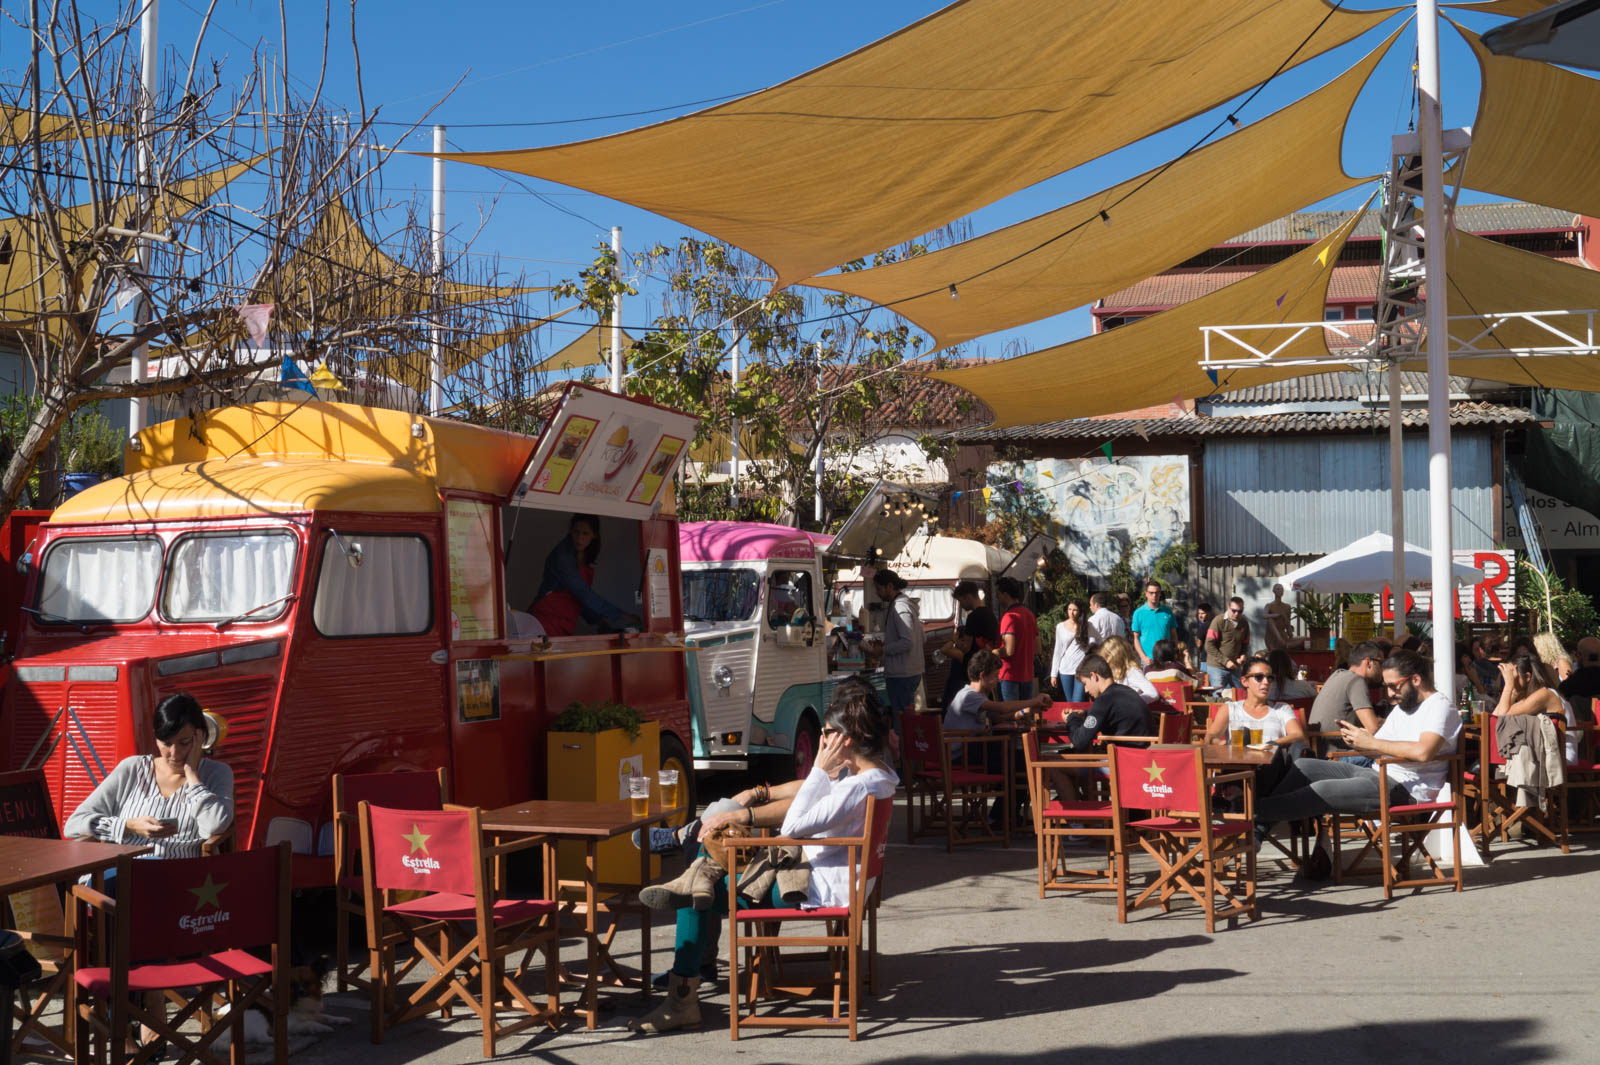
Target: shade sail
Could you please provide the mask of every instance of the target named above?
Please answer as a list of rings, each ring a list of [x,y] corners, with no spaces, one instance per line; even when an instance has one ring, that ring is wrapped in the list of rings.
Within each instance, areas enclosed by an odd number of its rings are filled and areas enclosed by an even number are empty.
[[[1593,216],[1600,215],[1600,139],[1582,132],[1600,109],[1600,81],[1546,63],[1492,55],[1474,34],[1463,32],[1483,69],[1483,85],[1463,180],[1469,188]]]
[[[1392,535],[1375,532],[1317,560],[1290,572],[1279,579],[1279,583],[1296,590],[1307,589],[1322,593],[1355,593],[1378,592],[1391,583],[1394,576]],[[1432,584],[1431,557],[1430,551],[1404,542],[1404,574],[1407,587],[1426,587]],[[1484,578],[1479,570],[1457,563],[1451,563],[1454,580],[1465,585],[1476,584]]]
[[[1075,203],[980,238],[883,267],[815,277],[808,285],[849,293],[892,308],[935,337],[935,350],[1071,309],[1150,277],[1252,227],[1341,192],[1367,179],[1347,177],[1341,166],[1342,132],[1357,95],[1398,31],[1357,65],[1315,93],[1230,136],[1177,160],[1162,172],[1154,170]],[[947,286],[957,283],[959,299],[951,300]],[[1102,224],[1099,211],[1108,210],[1112,224]]]
[[[341,202],[330,203],[312,230],[283,264],[257,284],[251,302],[276,303],[278,320],[293,327],[317,320],[381,320],[421,314],[434,306],[435,278],[402,263],[383,250]],[[547,289],[540,287],[488,286],[446,281],[439,292],[444,304],[457,305],[491,301]]]
[[[28,109],[0,107],[0,146],[29,144],[32,137],[32,112]],[[73,117],[47,113],[40,116],[39,126],[40,140],[50,142],[72,139],[78,137],[78,127]],[[129,131],[128,127],[121,125],[84,123],[85,136],[95,137],[126,135]]]
[[[533,367],[533,372],[556,372],[596,365],[610,365],[611,328],[597,324]],[[621,339],[625,351],[637,342],[623,329]]]
[[[1391,13],[1334,9],[1320,0],[1102,0],[961,0],[909,27],[811,72],[742,99],[643,129],[568,145],[509,151],[446,153],[443,157],[540,177],[633,204],[735,244],[774,266],[780,287],[917,236],[1018,190],[1187,119],[1267,79],[1280,64],[1302,62],[1356,37]]]
[[[542,322],[528,322],[498,331],[474,335],[447,343],[443,352],[444,377],[450,377],[495,351],[518,340],[538,327]],[[382,356],[365,361],[365,370],[370,376],[387,378],[424,393],[431,384],[431,351],[421,350],[398,355]]]
[[[1201,327],[1282,322],[1321,322],[1328,283],[1345,241],[1363,212],[1357,211],[1335,232],[1289,258],[1208,295],[1113,330],[1023,356],[961,369],[934,371],[931,375],[972,392],[995,412],[994,428],[1092,416],[1207,395],[1218,390],[1199,366],[1202,352]],[[1280,367],[1233,372],[1225,383],[1230,388],[1301,376],[1304,367]],[[1284,357],[1327,356],[1323,330],[1310,329],[1283,350]],[[1258,347],[1270,348],[1290,339],[1296,329],[1252,331],[1247,338]]]
[[[1467,233],[1454,233],[1447,250],[1448,312],[1451,317],[1522,311],[1600,309],[1600,272],[1562,262]],[[1600,391],[1600,356],[1576,355],[1523,358],[1451,359],[1451,373],[1526,386]],[[1479,347],[1518,348],[1558,343],[1549,333],[1527,322],[1514,320],[1496,328],[1491,335],[1476,339]],[[1480,320],[1450,322],[1450,332],[1455,341],[1477,338],[1487,324]],[[1569,317],[1552,321],[1558,329],[1584,331],[1588,327],[1584,319]],[[1407,368],[1423,369],[1421,362]]]

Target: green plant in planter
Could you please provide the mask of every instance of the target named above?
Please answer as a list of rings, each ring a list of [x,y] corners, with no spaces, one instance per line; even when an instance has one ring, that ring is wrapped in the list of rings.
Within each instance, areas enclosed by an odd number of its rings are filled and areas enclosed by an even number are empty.
[[[611,701],[603,701],[595,703],[572,702],[552,723],[551,730],[558,732],[597,733],[615,729],[624,729],[630,741],[638,739],[643,719],[632,706]]]
[[[1336,625],[1338,598],[1334,595],[1321,595],[1311,592],[1303,592],[1293,612],[1295,617],[1312,630],[1330,630]]]

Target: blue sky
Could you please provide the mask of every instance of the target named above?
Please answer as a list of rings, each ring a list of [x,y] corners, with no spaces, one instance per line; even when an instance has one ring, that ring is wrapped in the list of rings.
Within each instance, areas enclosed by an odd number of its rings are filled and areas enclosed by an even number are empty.
[[[585,4],[369,0],[358,8],[358,28],[367,105],[379,112],[378,140],[418,150],[431,146],[431,122],[445,123],[452,148],[475,150],[546,145],[617,132],[697,109],[683,105],[763,88],[879,38],[943,6],[934,0],[700,0],[667,4],[597,0]],[[473,235],[472,253],[498,256],[509,271],[524,270],[531,284],[574,275],[614,224],[622,225],[627,248],[672,241],[686,231],[681,225],[594,195],[531,179],[513,183],[491,171],[456,163],[447,167],[448,213],[453,236]],[[1181,152],[1225,112],[1223,108],[997,202],[971,217],[978,235],[1058,206],[1159,164]],[[1345,140],[1345,166],[1354,175],[1386,169],[1390,134],[1404,131],[1409,120],[1414,32],[1408,29],[1362,94]],[[1283,74],[1240,115],[1256,120],[1339,74],[1398,23],[1398,16],[1353,43]],[[259,40],[278,51],[277,5],[223,1],[209,47],[239,55]],[[1445,125],[1470,125],[1476,109],[1477,71],[1465,46],[1447,27],[1443,32]],[[1088,311],[1079,309],[979,341],[979,350],[992,356],[1024,344],[1030,351],[1087,333]],[[313,80],[323,21],[323,4],[289,0],[291,70]],[[335,3],[327,101],[355,110],[348,17]],[[187,51],[204,0],[162,0],[163,41]],[[431,179],[429,161],[398,156],[385,166],[384,185],[397,196],[416,188],[425,200]],[[640,327],[652,310],[648,282],[624,312],[625,325]],[[1321,207],[1355,207],[1372,191],[1365,185]],[[552,329],[540,342],[547,351],[563,345],[575,331]],[[1477,15],[1463,20],[1480,30],[1500,21]],[[406,125],[421,120],[426,128],[402,138]],[[1369,0],[1353,0],[1351,8],[1387,7]]]

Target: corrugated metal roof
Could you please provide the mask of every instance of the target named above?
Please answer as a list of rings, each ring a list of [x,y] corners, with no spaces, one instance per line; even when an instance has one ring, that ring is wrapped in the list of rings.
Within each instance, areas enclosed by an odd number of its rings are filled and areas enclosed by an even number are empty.
[[[1152,438],[1204,438],[1233,436],[1296,435],[1388,429],[1387,409],[1338,412],[1300,412],[1228,417],[1211,417],[1191,414],[1180,417],[1136,419],[1073,419],[1037,425],[962,432],[954,436],[958,442],[975,444],[1014,443],[1075,439],[1102,440],[1131,437]],[[1526,408],[1483,402],[1452,403],[1450,420],[1452,427],[1527,425],[1539,422],[1538,417]],[[1426,410],[1404,410],[1401,424],[1409,430],[1427,427]]]
[[[1528,203],[1501,203],[1460,205],[1456,209],[1456,224],[1463,230],[1476,233],[1527,230],[1560,230],[1574,227],[1575,213]],[[1351,215],[1348,211],[1307,211],[1292,213],[1223,242],[1226,245],[1271,242],[1313,242],[1331,233]],[[1379,211],[1367,211],[1349,239],[1377,239],[1380,235]]]
[[[1220,403],[1258,403],[1368,401],[1378,397],[1388,397],[1387,372],[1364,373],[1355,371],[1338,371],[1318,374],[1229,391],[1217,398]],[[1403,371],[1401,375],[1401,391],[1403,396],[1425,396],[1429,394],[1427,373]],[[1450,393],[1464,393],[1472,386],[1472,378],[1453,376],[1449,380]],[[1496,390],[1503,390],[1505,386],[1495,386]]]

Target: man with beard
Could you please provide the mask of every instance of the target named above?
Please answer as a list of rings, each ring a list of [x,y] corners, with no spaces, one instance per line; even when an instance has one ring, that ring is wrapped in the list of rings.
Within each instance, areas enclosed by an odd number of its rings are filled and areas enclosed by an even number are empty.
[[[1447,697],[1435,691],[1432,682],[1433,662],[1412,651],[1396,650],[1382,662],[1383,680],[1394,708],[1375,734],[1368,728],[1340,720],[1342,743],[1363,755],[1403,759],[1388,766],[1391,805],[1432,801],[1447,780],[1447,764],[1441,759],[1456,752],[1462,721]],[[1272,793],[1256,802],[1256,829],[1259,840],[1274,823],[1299,821],[1330,813],[1374,813],[1380,808],[1380,776],[1375,766],[1301,758],[1289,769]],[[1321,836],[1301,870],[1308,879],[1327,879],[1332,865]]]

